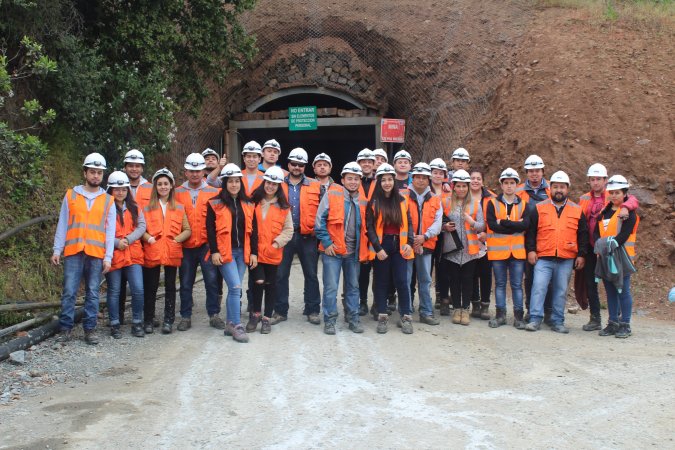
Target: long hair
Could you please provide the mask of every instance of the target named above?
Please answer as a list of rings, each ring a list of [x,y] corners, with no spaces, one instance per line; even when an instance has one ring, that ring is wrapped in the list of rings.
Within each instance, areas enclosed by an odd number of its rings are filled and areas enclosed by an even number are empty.
[[[171,189],[169,193],[168,198],[167,204],[170,209],[175,209],[176,205],[174,197],[175,188],[174,184],[168,176],[160,175],[154,180],[150,200],[148,205],[150,209],[156,209],[159,205],[159,197],[157,191],[157,181],[162,178],[166,178],[170,181],[171,185]]]
[[[251,200],[245,193],[243,187],[243,179],[241,179],[241,186],[239,191],[235,197],[233,198],[231,194],[227,190],[227,182],[230,177],[223,177],[222,180],[222,188],[216,198],[218,198],[227,206],[229,210],[233,213],[235,212],[234,204],[237,199],[241,202],[250,202]]]
[[[368,204],[368,208],[372,208],[376,218],[381,214],[382,218],[382,222],[384,226],[389,225],[399,227],[403,225],[403,218],[401,212],[400,204],[403,200],[403,198],[396,187],[394,187],[389,197],[387,197],[381,185],[382,175],[377,180],[372,196]]]
[[[454,190],[454,188],[451,197],[451,212],[459,205],[464,213],[468,210],[469,206],[473,200],[471,194],[469,185],[467,187],[467,193],[464,199],[460,200]]]
[[[280,183],[279,186],[275,194],[277,201],[278,206],[282,209],[286,209],[290,208],[290,206]],[[254,191],[251,196],[251,200],[256,204],[260,202],[266,195],[264,188],[265,184],[264,180]]]
[[[130,212],[132,219],[133,226],[136,227],[138,219],[138,206],[133,197],[131,193],[131,189],[127,187],[127,194],[124,202],[126,209]],[[116,201],[115,203],[116,211],[121,224],[124,226],[124,215],[121,206],[118,206]]]

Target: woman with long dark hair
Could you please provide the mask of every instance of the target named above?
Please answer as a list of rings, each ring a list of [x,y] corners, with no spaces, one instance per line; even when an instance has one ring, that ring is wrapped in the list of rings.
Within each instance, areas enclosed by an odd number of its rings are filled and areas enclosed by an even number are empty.
[[[487,254],[486,239],[487,241],[487,235],[485,231],[477,233],[479,244],[479,257],[477,261],[474,274],[473,289],[472,308],[471,317],[478,318],[485,320],[490,320],[489,310],[492,285],[492,266]],[[487,203],[496,196],[493,192],[484,187],[484,172],[481,168],[473,167],[469,170],[470,178],[470,194],[473,201],[479,201],[485,215]]]

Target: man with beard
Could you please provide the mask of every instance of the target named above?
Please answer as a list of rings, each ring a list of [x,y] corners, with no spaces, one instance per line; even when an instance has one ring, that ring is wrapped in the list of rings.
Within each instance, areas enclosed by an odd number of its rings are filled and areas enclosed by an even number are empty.
[[[64,256],[64,278],[61,305],[59,342],[66,342],[70,340],[74,323],[76,295],[83,277],[85,282],[85,298],[84,315],[82,323],[85,334],[85,342],[90,345],[96,345],[99,341],[96,332],[97,318],[99,307],[99,287],[102,275],[110,270],[114,247],[116,220],[116,210],[113,206],[114,200],[100,187],[106,167],[106,162],[104,157],[98,153],[91,153],[84,159],[83,168],[85,183],[68,190],[63,200],[54,240],[53,253],[50,260],[53,265],[60,265],[62,252]]]
[[[552,294],[552,310],[550,324],[552,331],[560,333],[569,333],[564,324],[564,312],[568,285],[573,269],[583,269],[589,238],[586,219],[580,206],[568,199],[570,181],[568,175],[561,170],[552,175],[550,181],[551,199],[540,202],[532,210],[529,230],[526,235],[526,246],[528,262],[534,266],[534,272],[530,308],[530,317],[525,329],[529,331],[538,331],[544,318],[544,302],[550,282]]]

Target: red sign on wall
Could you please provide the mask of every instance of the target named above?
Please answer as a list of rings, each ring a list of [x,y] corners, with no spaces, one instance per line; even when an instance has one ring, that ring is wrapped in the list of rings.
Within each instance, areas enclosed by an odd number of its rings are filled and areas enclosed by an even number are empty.
[[[405,119],[390,119],[382,118],[381,121],[381,142],[402,143],[404,142],[405,132]]]

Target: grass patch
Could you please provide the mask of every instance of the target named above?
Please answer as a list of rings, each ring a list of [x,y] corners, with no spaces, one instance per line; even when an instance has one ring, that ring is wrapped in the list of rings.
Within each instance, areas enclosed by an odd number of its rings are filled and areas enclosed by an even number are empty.
[[[607,22],[622,22],[670,27],[675,26],[675,0],[534,0],[539,7],[554,7],[576,9],[588,13],[590,18]]]

